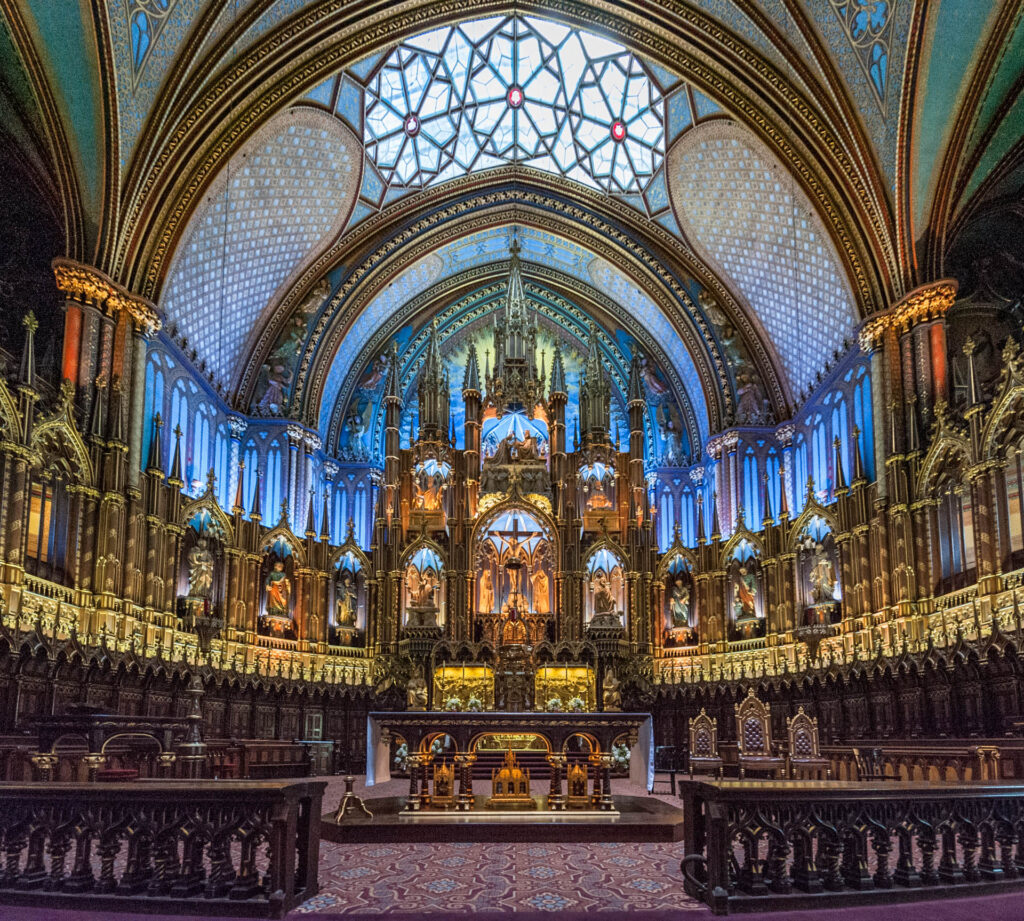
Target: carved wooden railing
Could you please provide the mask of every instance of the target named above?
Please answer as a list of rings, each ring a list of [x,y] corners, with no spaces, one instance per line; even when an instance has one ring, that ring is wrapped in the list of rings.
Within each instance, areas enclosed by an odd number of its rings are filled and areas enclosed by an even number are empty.
[[[0,845],[4,854],[0,874],[0,902],[45,906],[53,911],[68,908],[121,911],[279,917],[318,892],[319,826],[324,783],[224,782],[197,781],[124,784],[0,784]]]
[[[880,768],[888,779],[907,781],[942,781],[959,782],[1019,780],[1024,776],[1024,740],[1008,738],[990,739],[956,739],[922,740],[911,743],[888,740],[858,741],[856,746],[822,745],[820,754],[830,759],[832,778],[838,780],[859,780],[856,753],[881,749]]]
[[[718,916],[734,911],[802,909],[860,903],[979,894],[1024,885],[1024,786],[987,784],[970,785],[902,783],[699,781],[680,780],[678,790],[684,802],[685,855],[682,864],[685,892],[706,902]]]
[[[308,749],[300,743],[287,741],[241,740],[213,740],[206,743],[207,776],[223,779],[260,779],[305,777],[310,774],[311,763]]]

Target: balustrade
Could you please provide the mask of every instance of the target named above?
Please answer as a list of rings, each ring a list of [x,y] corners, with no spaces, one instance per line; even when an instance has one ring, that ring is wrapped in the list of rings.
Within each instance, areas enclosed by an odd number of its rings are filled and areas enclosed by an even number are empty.
[[[710,782],[681,780],[678,789],[684,804],[685,856],[682,863],[685,892],[706,902],[718,916],[734,911],[820,907],[869,901],[941,897],[943,889],[956,887],[958,895],[1024,885],[1024,786],[987,784],[968,786],[920,783],[782,782]]]
[[[279,917],[318,892],[319,823],[325,783],[221,782],[152,782],[141,784],[0,784],[0,839],[3,855],[0,871],[0,902],[67,908]]]

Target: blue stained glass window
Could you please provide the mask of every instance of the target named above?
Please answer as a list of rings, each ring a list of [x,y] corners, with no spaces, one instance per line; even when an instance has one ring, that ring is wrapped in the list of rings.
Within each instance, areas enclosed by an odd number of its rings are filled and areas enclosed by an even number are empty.
[[[798,438],[793,451],[794,463],[794,514],[798,514],[804,509],[806,494],[806,487],[808,476],[807,445],[802,433]]]
[[[859,430],[858,441],[861,458],[865,474],[870,479],[874,479],[874,458],[872,434],[873,422],[870,378],[866,372],[862,369],[863,376],[855,386],[853,399],[854,417],[854,423]]]
[[[776,453],[771,450],[766,459],[767,486],[773,518],[777,520],[781,510],[781,482],[779,472],[780,463]]]
[[[744,490],[742,502],[747,523],[752,524],[760,520],[760,492],[758,480],[758,468],[757,459],[752,449],[748,448],[744,458],[743,468]]]
[[[337,486],[334,492],[333,501],[332,538],[334,543],[341,544],[344,540],[347,533],[348,513],[348,495],[346,489],[342,486]]]
[[[513,16],[477,20],[423,34],[395,48],[368,83],[364,106],[364,140],[368,155],[388,184],[395,187],[421,187],[512,161],[564,176],[609,192],[642,192],[662,163],[665,154],[664,101],[660,90],[642,63],[623,46],[596,35],[532,17]]]
[[[821,499],[828,491],[830,487],[828,445],[824,420],[818,415],[815,420],[815,426],[813,432],[813,456],[814,486],[815,494]]]
[[[205,404],[201,404],[197,409],[193,436],[192,455],[193,461],[189,471],[192,492],[194,496],[201,493],[205,487],[205,478],[211,466],[210,459],[210,451],[211,433],[210,418],[213,411]]]
[[[143,444],[140,461],[143,470],[148,462],[151,443],[155,433],[154,418],[158,412],[162,418],[165,414],[164,399],[164,372],[151,360],[146,366]],[[162,432],[161,437],[166,441],[167,433],[166,427]]]
[[[687,546],[692,547],[696,545],[695,528],[695,510],[693,493],[686,491],[681,495],[681,511],[680,526],[682,542]]]
[[[245,465],[243,489],[243,500],[246,514],[250,513],[254,503],[258,479],[259,458],[257,449],[254,440],[247,442],[244,458]]]
[[[282,496],[282,458],[280,445],[276,439],[272,442],[268,451],[265,478],[265,502],[263,508],[263,518],[269,525],[276,525],[279,519]]]
[[[221,423],[217,427],[215,439],[214,468],[217,479],[217,493],[218,501],[222,509],[229,510],[234,498],[231,492],[232,471],[230,461],[230,442],[225,424]]]

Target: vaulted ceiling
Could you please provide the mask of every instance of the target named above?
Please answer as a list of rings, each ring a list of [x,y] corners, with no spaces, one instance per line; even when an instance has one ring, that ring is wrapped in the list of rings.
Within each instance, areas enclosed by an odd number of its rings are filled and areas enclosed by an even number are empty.
[[[1007,204],[1019,199],[1024,127],[1024,4],[967,0],[591,0],[587,2],[467,2],[461,13],[423,0],[94,0],[93,4],[0,0],[0,109],[4,114],[0,142],[36,180],[64,236],[66,255],[91,263],[162,307],[170,334],[237,409],[259,411],[262,372],[288,357],[287,404],[274,409],[326,430],[343,414],[382,330],[414,325],[502,277],[510,225],[522,226],[527,282],[603,321],[608,336],[633,327],[652,337],[635,345],[656,360],[693,437],[701,439],[730,423],[786,417],[854,337],[859,323],[913,287],[960,266]],[[737,392],[754,385],[766,417],[737,417]]]

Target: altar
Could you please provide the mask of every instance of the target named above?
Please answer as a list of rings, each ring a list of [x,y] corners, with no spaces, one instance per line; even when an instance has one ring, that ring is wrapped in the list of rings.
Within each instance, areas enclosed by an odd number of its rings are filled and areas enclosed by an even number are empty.
[[[584,739],[594,759],[610,757],[613,743],[624,736],[630,749],[629,774],[632,784],[648,789],[652,786],[654,746],[651,714],[644,713],[602,712],[459,712],[425,711],[375,712],[368,713],[366,781],[367,786],[391,780],[391,738],[400,736],[405,741],[410,753],[428,752],[431,741],[442,736],[449,736],[456,757],[475,756],[484,740],[510,735],[532,735],[542,740],[550,754],[561,756],[572,738]]]

